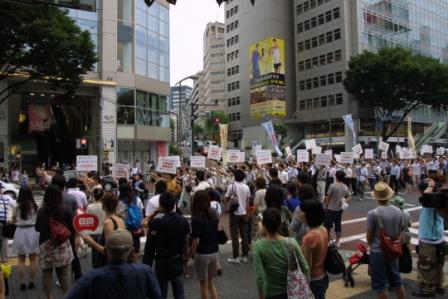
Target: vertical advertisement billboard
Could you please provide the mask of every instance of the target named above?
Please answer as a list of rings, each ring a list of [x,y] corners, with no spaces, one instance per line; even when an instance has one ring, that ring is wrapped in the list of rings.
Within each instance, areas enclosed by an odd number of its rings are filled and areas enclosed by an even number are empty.
[[[260,119],[267,116],[280,117],[285,117],[286,112],[285,65],[285,40],[278,38],[270,37],[252,44],[249,48],[250,74],[250,111],[251,119]]]

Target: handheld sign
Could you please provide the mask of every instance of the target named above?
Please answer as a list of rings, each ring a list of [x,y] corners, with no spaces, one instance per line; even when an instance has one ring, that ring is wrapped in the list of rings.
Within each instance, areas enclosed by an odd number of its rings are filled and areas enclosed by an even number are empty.
[[[354,154],[357,154],[359,157],[363,152],[363,150],[361,144],[359,144],[355,145],[352,149]]]
[[[297,150],[297,162],[304,162],[308,163],[309,161],[309,152],[306,150]]]
[[[222,156],[222,149],[220,147],[216,146],[210,145],[208,151],[208,158],[214,160],[221,160]]]
[[[129,177],[129,173],[130,165],[128,164],[118,164],[118,163],[112,166],[112,177],[115,179],[123,178],[127,178]]]
[[[321,166],[329,165],[332,158],[332,156],[325,154],[317,154],[315,158],[316,164],[316,165]]]
[[[227,150],[227,161],[230,163],[238,163],[239,161],[239,155],[240,151],[238,150]]]
[[[341,152],[341,163],[346,164],[352,164],[354,159],[353,153],[351,152]]]
[[[261,150],[257,152],[256,151],[256,156],[257,164],[260,165],[272,163],[272,154],[270,150]]]
[[[169,157],[159,157],[157,168],[157,171],[162,173],[175,174],[177,173],[177,162],[171,158]]]
[[[378,147],[380,150],[385,151],[387,152],[389,148],[389,144],[385,142],[381,141],[380,140]]]
[[[305,140],[305,146],[307,150],[310,150],[316,147],[317,145],[316,146],[316,141],[315,139],[311,139],[309,140]]]
[[[191,156],[190,159],[190,168],[194,168],[201,169],[206,167],[206,163],[205,158],[204,156]]]
[[[97,216],[92,214],[81,214],[76,216],[75,216],[73,220],[73,225],[76,231],[79,232],[88,231],[93,232],[98,228],[99,224],[99,220]]]
[[[314,155],[318,155],[322,153],[322,147],[318,146],[317,146],[313,148],[312,149],[312,154]]]
[[[96,171],[99,169],[97,168],[98,162],[98,157],[95,155],[80,155],[76,156],[76,170],[82,172]]]
[[[368,159],[374,159],[374,153],[372,148],[368,148],[366,149],[365,150],[365,158]]]

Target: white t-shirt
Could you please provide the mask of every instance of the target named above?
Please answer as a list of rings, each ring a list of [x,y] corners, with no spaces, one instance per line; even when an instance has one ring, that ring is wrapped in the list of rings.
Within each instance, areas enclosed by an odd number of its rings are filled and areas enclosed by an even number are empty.
[[[159,207],[160,205],[159,201],[160,199],[160,194],[157,194],[152,197],[147,201],[145,209],[145,216],[148,216],[155,212]],[[176,210],[176,206],[175,205],[172,211],[173,212],[177,211]]]
[[[239,205],[238,209],[234,212],[234,215],[245,215],[246,213],[246,207],[249,201],[250,197],[250,190],[248,186],[244,183],[238,182],[234,182],[234,183],[229,185],[226,192],[225,197],[226,197],[230,198],[234,193],[236,191],[238,197]]]
[[[284,170],[279,173],[279,178],[283,184],[287,184],[288,182],[288,175],[287,171]]]
[[[194,189],[193,191],[195,192],[205,190],[209,188],[211,188],[211,186],[208,182],[204,181],[201,181]]]
[[[70,188],[66,190],[68,194],[71,194],[76,198],[78,205],[79,208],[83,208],[83,209],[87,207],[87,198],[85,193],[79,190],[79,188]]]

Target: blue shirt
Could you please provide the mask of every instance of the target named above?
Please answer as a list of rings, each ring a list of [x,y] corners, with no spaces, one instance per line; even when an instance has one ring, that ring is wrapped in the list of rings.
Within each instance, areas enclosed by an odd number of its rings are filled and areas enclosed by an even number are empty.
[[[154,299],[161,299],[161,292],[158,283],[152,270],[149,266],[142,264],[113,263],[101,268],[95,269],[83,275],[64,299],[116,299],[131,298]]]
[[[300,206],[301,201],[299,200],[297,196],[296,197],[292,197],[287,199],[284,201],[284,205],[292,212],[290,213],[294,213],[297,207]]]
[[[391,170],[391,176],[396,176],[397,178],[398,179],[400,175],[401,170],[399,166],[395,165],[397,166],[394,166]]]
[[[443,219],[437,212],[434,208],[427,208],[423,207],[419,219],[419,240],[424,242],[426,241],[430,243],[437,243],[444,241],[444,228]]]

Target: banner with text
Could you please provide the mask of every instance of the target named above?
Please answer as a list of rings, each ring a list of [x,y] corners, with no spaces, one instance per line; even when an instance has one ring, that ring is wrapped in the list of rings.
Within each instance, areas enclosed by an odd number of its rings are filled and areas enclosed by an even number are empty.
[[[97,171],[98,169],[98,157],[95,155],[78,155],[80,156],[76,156],[76,170],[82,172]]]

